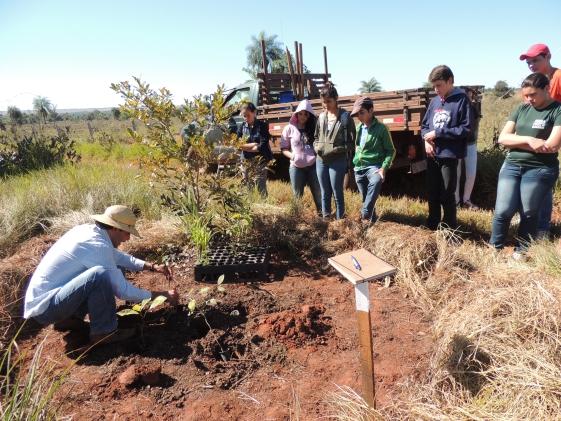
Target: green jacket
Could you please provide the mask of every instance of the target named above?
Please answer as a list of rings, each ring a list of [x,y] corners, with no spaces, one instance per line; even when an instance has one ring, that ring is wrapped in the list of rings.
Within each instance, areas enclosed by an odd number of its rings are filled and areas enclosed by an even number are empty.
[[[359,169],[371,166],[377,166],[386,170],[391,166],[396,153],[390,134],[386,126],[374,118],[368,130],[367,138],[364,147],[359,146],[362,135],[363,126],[360,122],[356,127],[356,150],[353,161],[355,168]]]

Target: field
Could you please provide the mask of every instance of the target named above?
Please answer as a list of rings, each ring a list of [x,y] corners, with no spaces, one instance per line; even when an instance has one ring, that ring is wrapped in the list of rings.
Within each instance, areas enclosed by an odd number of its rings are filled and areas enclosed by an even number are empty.
[[[388,180],[378,204],[379,222],[366,229],[358,222],[360,199],[356,193],[346,191],[347,219],[328,223],[315,217],[308,192],[301,203],[292,201],[289,184],[278,179],[269,183],[269,198],[254,200],[251,207],[253,222],[252,238],[271,247],[271,267],[268,279],[231,279],[213,294],[217,304],[192,316],[188,304],[193,292],[214,285],[194,282],[193,269],[197,259],[192,239],[177,217],[159,205],[159,191],[150,186],[149,170],[140,160],[148,154],[146,148],[129,142],[122,133],[130,122],[110,121],[89,123],[100,128],[92,142],[85,122],[75,122],[74,131],[83,161],[0,180],[0,277],[2,346],[16,366],[12,375],[28,385],[25,405],[43,416],[48,413],[77,420],[179,419],[192,420],[440,419],[507,420],[557,419],[561,406],[560,320],[561,268],[557,239],[534,244],[525,263],[510,259],[511,248],[497,253],[485,244],[489,237],[496,172],[501,162],[491,141],[517,99],[501,100],[485,97],[479,145],[482,157],[473,199],[485,207],[481,211],[459,210],[461,232],[430,231],[422,227],[427,210],[422,195],[400,195],[400,185],[423,189],[422,181],[404,173]],[[176,275],[173,283],[182,298],[179,308],[164,305],[148,314],[143,337],[117,346],[99,348],[82,355],[81,350],[87,339],[87,331],[63,333],[27,322],[10,347],[9,342],[21,320],[21,297],[26,281],[47,248],[69,227],[88,220],[88,215],[114,203],[123,203],[141,210],[140,230],[144,237],[124,244],[124,249],[136,256],[159,260],[169,258]],[[397,267],[397,273],[391,282],[373,285],[371,291],[377,409],[368,408],[356,393],[361,392],[353,287],[329,268],[327,257],[363,246]],[[128,275],[134,284],[151,289],[169,288],[163,277],[149,272]],[[556,193],[554,224],[558,233],[559,203]],[[115,142],[108,142],[101,132],[110,133]],[[123,319],[123,324],[139,321]]]

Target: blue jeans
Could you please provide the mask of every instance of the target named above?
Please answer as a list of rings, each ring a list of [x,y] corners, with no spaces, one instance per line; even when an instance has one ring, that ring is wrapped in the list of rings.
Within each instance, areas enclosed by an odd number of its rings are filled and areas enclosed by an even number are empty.
[[[34,317],[39,323],[46,325],[59,322],[72,317],[77,317],[83,319],[85,315],[89,313],[90,325],[90,335],[105,334],[112,332],[117,328],[116,303],[108,271],[100,266],[95,266],[77,276],[67,283],[51,298],[49,306],[45,312]]]
[[[334,195],[336,207],[336,219],[343,219],[345,214],[344,193],[344,179],[347,169],[347,161],[346,156],[325,163],[320,157],[316,157],[316,168],[319,184],[321,189],[322,211],[324,217],[330,217],[332,212],[331,203],[331,199]]]
[[[504,247],[511,219],[516,212],[520,210],[520,224],[518,230],[515,251],[525,251],[530,241],[536,238],[538,215],[545,196],[552,188],[559,174],[559,169],[555,167],[527,167],[513,164],[505,161],[500,171],[499,176],[495,209],[492,225],[491,245],[497,248]]]
[[[545,195],[539,213],[538,222],[537,233],[543,232],[549,234],[550,229],[552,212],[553,208],[553,189],[550,189]]]
[[[314,201],[318,213],[322,211],[321,198],[321,191],[317,176],[315,165],[311,165],[307,167],[301,168],[295,167],[294,165],[290,165],[289,172],[292,190],[295,197],[301,198],[303,195],[305,186],[308,185]]]
[[[375,211],[375,204],[381,189],[383,180],[378,172],[379,168],[375,166],[371,166],[360,169],[354,169],[357,186],[362,197],[363,204],[361,212],[361,218],[375,222],[378,219]]]

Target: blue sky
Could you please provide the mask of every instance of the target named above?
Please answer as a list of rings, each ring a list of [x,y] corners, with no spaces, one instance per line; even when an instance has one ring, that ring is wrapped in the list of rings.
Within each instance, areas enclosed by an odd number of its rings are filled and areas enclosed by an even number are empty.
[[[219,82],[232,87],[246,80],[247,76],[241,69],[246,65],[245,48],[251,36],[262,30],[279,36],[281,41],[292,47],[295,39],[302,43],[305,64],[315,73],[323,70],[322,46],[327,46],[330,71],[341,95],[356,93],[362,80],[375,76],[386,90],[420,87],[433,65],[449,64],[455,73],[457,83],[493,85],[500,78],[516,86],[528,73],[528,68],[517,57],[533,43],[544,42],[551,47],[554,65],[561,66],[561,4],[556,0],[506,1],[419,2],[399,0],[372,2],[350,0],[342,1],[196,1],[162,0],[156,1],[0,0],[0,111],[10,104],[28,110],[35,95],[47,96],[59,108],[105,107],[118,105],[120,99],[108,88],[111,82],[125,80],[136,74],[157,87],[166,86],[175,94],[176,102],[194,94],[211,92]]]

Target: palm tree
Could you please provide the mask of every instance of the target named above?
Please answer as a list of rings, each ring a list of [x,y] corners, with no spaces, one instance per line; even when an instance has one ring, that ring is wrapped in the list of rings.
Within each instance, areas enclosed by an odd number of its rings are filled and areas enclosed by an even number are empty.
[[[246,47],[247,57],[247,67],[243,68],[244,71],[251,75],[253,79],[257,78],[257,73],[261,72],[262,64],[261,40],[265,40],[265,53],[267,60],[269,72],[274,73],[288,72],[288,68],[286,60],[286,55],[283,44],[277,40],[278,36],[274,34],[272,35],[267,35],[263,30],[256,36],[251,36],[251,43]]]
[[[45,123],[48,116],[53,107],[49,99],[45,97],[38,96],[33,99],[33,108],[37,114],[40,119]]]
[[[361,85],[359,89],[359,93],[364,94],[364,93],[381,92],[382,88],[380,84],[375,77],[373,77],[366,81],[360,81]]]

